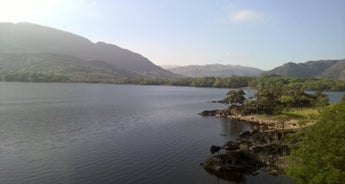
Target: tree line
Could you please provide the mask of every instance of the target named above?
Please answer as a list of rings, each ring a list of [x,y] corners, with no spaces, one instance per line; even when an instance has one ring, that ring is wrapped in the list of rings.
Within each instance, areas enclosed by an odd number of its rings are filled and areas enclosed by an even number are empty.
[[[232,113],[244,115],[253,114],[270,114],[277,113],[293,108],[320,108],[328,105],[329,101],[328,96],[320,91],[315,91],[314,94],[307,93],[304,86],[299,84],[293,84],[287,85],[281,82],[274,80],[267,80],[259,81],[255,95],[246,99],[244,90],[229,90],[226,97],[219,102],[229,104],[229,110],[231,111],[236,110]]]
[[[345,91],[345,81],[341,80],[331,80],[310,78],[288,77],[273,75],[262,75],[257,77],[249,76],[214,77],[199,77],[195,78],[189,77],[174,78],[170,79],[158,78],[108,78],[101,78],[98,76],[85,76],[87,75],[70,76],[65,74],[49,73],[12,72],[0,74],[0,80],[3,81],[37,82],[67,82],[100,83],[123,84],[153,85],[185,86],[196,87],[232,88],[243,88],[247,87],[254,88],[259,88],[266,83],[273,83],[278,85],[284,85],[290,87],[300,86],[302,88],[306,90],[317,91],[323,90],[338,91]]]

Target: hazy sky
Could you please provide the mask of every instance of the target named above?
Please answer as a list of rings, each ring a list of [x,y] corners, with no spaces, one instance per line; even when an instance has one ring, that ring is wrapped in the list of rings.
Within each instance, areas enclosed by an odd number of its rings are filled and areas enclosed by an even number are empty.
[[[345,59],[345,0],[0,0],[0,22],[30,22],[48,26],[74,33],[85,37],[94,42],[103,41],[140,53],[158,65],[179,65],[219,63],[224,64],[236,64],[255,67],[263,69],[270,69],[287,62],[302,62],[310,60],[329,59]]]

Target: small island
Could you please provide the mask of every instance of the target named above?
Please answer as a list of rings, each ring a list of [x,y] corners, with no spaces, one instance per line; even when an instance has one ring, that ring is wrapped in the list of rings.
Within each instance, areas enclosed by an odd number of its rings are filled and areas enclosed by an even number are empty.
[[[230,90],[227,95],[223,100],[217,101],[229,105],[227,109],[206,111],[201,112],[200,115],[205,116],[213,116],[219,118],[233,119],[252,123],[253,127],[252,131],[241,132],[236,140],[230,141],[223,145],[218,146],[212,145],[210,149],[212,155],[203,162],[201,164],[208,172],[224,179],[228,179],[234,176],[251,174],[254,175],[261,169],[273,175],[288,175],[300,183],[310,180],[303,180],[304,176],[296,172],[297,167],[304,167],[305,162],[300,165],[290,162],[293,154],[294,158],[302,155],[295,154],[301,149],[301,145],[306,143],[308,136],[306,132],[317,125],[326,110],[334,107],[329,105],[327,95],[319,91],[312,93],[305,92],[305,87],[301,84],[296,84],[292,85],[283,81],[278,78],[270,77],[260,83],[254,96],[247,99],[243,90]],[[301,157],[292,162],[297,162]],[[344,120],[340,118],[340,122]]]

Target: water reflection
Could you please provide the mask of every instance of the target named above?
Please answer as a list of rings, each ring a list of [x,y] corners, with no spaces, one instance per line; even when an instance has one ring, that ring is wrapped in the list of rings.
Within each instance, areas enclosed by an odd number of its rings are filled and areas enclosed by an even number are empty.
[[[251,125],[242,121],[233,120],[225,119],[221,119],[221,130],[220,135],[225,137],[227,141],[233,140],[237,138],[238,138],[239,134],[244,131],[250,130],[252,129]],[[217,183],[222,183],[222,181],[238,183],[246,183],[246,177],[247,173],[233,172],[214,172],[207,170],[205,171],[211,175],[216,176],[217,180]],[[225,141],[224,144],[226,143]]]
[[[217,177],[217,183],[220,183],[223,179],[223,181],[232,182],[240,184],[242,183],[245,184],[246,182],[246,176],[241,173],[237,172],[223,172],[215,173],[208,171],[207,171],[209,174],[214,175]]]
[[[252,129],[251,125],[242,121],[225,119],[222,119],[221,122],[221,131],[220,135],[225,136],[228,140],[232,140],[237,138],[241,132],[245,131],[250,130]]]

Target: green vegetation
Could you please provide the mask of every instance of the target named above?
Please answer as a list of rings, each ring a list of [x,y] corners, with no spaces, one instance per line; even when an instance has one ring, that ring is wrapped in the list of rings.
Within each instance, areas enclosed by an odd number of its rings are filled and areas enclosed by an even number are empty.
[[[149,78],[139,78],[134,79],[124,78],[117,78],[112,80],[108,80],[107,83],[124,84],[129,84],[152,85],[162,85],[179,86],[202,87],[229,88],[245,88],[243,87],[257,88],[261,85],[267,82],[273,84],[277,83],[283,84],[289,87],[298,85],[302,88],[306,90],[319,91],[325,90],[336,91],[345,91],[345,81],[326,80],[316,79],[308,79],[293,77],[271,76],[265,75],[260,77],[240,76],[235,76],[223,78],[221,77],[203,77],[195,78],[187,77],[167,79]],[[104,82],[103,80],[98,82]]]
[[[242,88],[247,87],[260,89],[264,89],[259,92],[266,93],[271,91],[264,91],[265,86],[271,86],[273,91],[282,90],[288,90],[298,88],[301,90],[320,91],[326,90],[333,91],[345,91],[345,81],[341,80],[310,79],[294,77],[286,77],[274,75],[263,75],[258,77],[248,76],[216,77],[203,77],[193,78],[189,77],[173,78],[127,78],[112,70],[110,65],[103,63],[102,64],[91,61],[88,63],[87,67],[82,64],[84,63],[76,58],[57,55],[41,54],[38,58],[54,58],[55,60],[64,59],[73,61],[73,66],[71,69],[67,63],[59,63],[55,61],[48,62],[44,65],[37,61],[38,63],[28,59],[27,63],[18,69],[15,61],[4,64],[4,62],[0,68],[0,80],[3,81],[40,82],[74,82],[97,83],[128,84],[151,85],[189,86],[194,87],[236,88]],[[281,96],[280,102],[288,103],[292,103],[291,100],[295,99],[303,100],[299,98],[287,98],[287,96]],[[298,93],[294,95],[300,95]]]
[[[315,184],[334,183],[345,183],[345,144],[344,146],[345,138],[345,102],[344,100],[339,103],[331,106],[323,110],[316,124],[300,131],[295,137],[295,139],[299,140],[295,149],[290,156],[287,172],[288,175],[297,181],[297,183],[311,183]]]
[[[316,91],[328,90],[331,91],[345,91],[345,81],[343,80],[330,80],[324,79],[308,78],[294,77],[290,77],[275,75],[261,75],[254,80],[253,79],[249,85],[249,86],[254,88],[271,84],[276,84],[280,86],[283,85],[286,87],[294,87],[299,86],[305,90]]]
[[[206,87],[229,88],[240,88],[247,87],[250,82],[256,78],[252,77],[248,77],[236,76],[226,78],[214,77],[188,78],[161,79],[155,78],[130,78],[116,77],[110,76],[113,74],[99,73],[91,73],[81,72],[70,74],[64,74],[60,72],[56,73],[52,72],[49,73],[45,72],[13,72],[9,73],[4,73],[0,74],[0,80],[5,81],[35,82],[70,82],[101,83],[124,84],[154,85],[186,86],[195,87]],[[60,81],[53,81],[50,79],[54,76],[58,76],[63,77]],[[32,78],[31,76],[36,74],[42,76],[40,79]]]
[[[282,114],[277,116],[283,116],[289,119],[297,119],[309,122],[318,120],[318,118],[320,114],[321,110],[317,108],[292,108],[281,112],[281,113]]]
[[[51,73],[9,73],[1,75],[0,79],[2,79],[2,81],[12,81],[31,82],[68,82],[71,80],[67,77],[62,75]]]
[[[299,126],[292,125],[291,134],[275,144],[279,145],[287,145],[291,151],[287,163],[283,161],[281,166],[286,168],[286,173],[298,183],[310,183],[314,184],[335,183],[345,183],[345,95],[339,104],[328,105],[328,97],[320,91],[316,91],[314,94],[306,93],[306,86],[303,79],[297,78],[289,78],[277,76],[261,76],[254,81],[257,88],[255,96],[250,99],[244,99],[244,92],[241,90],[230,90],[225,98],[221,102],[229,104],[229,112],[235,115],[239,114],[243,115],[256,114],[256,118],[263,119],[277,120],[277,122],[285,122],[288,120],[298,120],[291,122],[307,123]],[[305,127],[297,130],[293,131],[293,128],[300,128]],[[287,160],[285,156],[281,160]],[[271,130],[275,131],[276,127]]]
[[[303,83],[297,82],[291,82],[291,79],[283,77],[275,76],[263,76],[254,81],[257,89],[255,96],[248,100],[244,98],[245,93],[241,90],[230,90],[228,93],[226,98],[221,101],[221,102],[232,105],[229,107],[233,108],[235,106],[237,110],[240,110],[240,113],[245,115],[250,114],[273,114],[278,113],[281,115],[284,110],[288,110],[294,108],[308,108],[323,107],[328,105],[328,96],[318,91],[314,94],[310,94],[305,92],[305,87]]]
[[[229,92],[228,90],[227,97],[220,101],[223,103],[228,104],[232,104],[237,106],[239,105],[243,105],[245,102],[246,98],[244,97],[245,93],[243,90],[230,90]]]
[[[131,84],[152,85],[161,85],[180,86],[201,87],[206,87],[227,88],[239,88],[248,87],[250,82],[252,82],[255,78],[256,77],[240,76],[234,76],[225,78],[217,77],[204,77],[194,78],[186,77],[182,78],[164,79],[158,79],[154,78],[148,79],[125,79],[118,81],[122,84]]]

